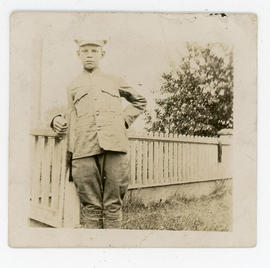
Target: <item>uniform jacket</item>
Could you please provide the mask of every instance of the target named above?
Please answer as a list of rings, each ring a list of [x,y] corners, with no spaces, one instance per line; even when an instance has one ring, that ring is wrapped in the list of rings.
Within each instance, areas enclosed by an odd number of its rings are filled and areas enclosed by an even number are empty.
[[[65,114],[69,122],[69,149],[73,154],[73,158],[79,158],[98,154],[104,150],[122,152],[128,152],[128,145],[127,129],[143,111],[146,105],[146,99],[135,91],[132,87],[128,86],[122,78],[104,73],[98,69],[91,73],[85,71],[75,79],[67,89],[68,103],[68,112]],[[122,96],[130,103],[124,110],[121,101]]]

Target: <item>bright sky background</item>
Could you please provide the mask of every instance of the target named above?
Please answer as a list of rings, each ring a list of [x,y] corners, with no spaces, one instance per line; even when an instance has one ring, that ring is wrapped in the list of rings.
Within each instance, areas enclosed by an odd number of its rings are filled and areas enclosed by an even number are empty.
[[[201,15],[197,16],[189,14],[185,15],[173,14],[122,14],[112,13],[104,14],[100,13],[92,14],[80,13],[76,14],[54,13],[38,14],[36,19],[39,24],[35,37],[43,40],[42,69],[41,79],[42,99],[42,113],[52,106],[62,105],[66,103],[66,87],[81,71],[81,65],[76,53],[77,48],[74,39],[107,39],[109,43],[105,46],[106,54],[100,67],[106,72],[121,76],[148,99],[148,108],[152,107],[154,103],[154,90],[157,94],[161,84],[161,76],[163,72],[169,71],[186,52],[185,42],[197,42],[202,45],[211,42],[228,42],[229,31],[226,19],[218,16]],[[144,124],[142,115],[133,126],[137,129],[143,129]]]

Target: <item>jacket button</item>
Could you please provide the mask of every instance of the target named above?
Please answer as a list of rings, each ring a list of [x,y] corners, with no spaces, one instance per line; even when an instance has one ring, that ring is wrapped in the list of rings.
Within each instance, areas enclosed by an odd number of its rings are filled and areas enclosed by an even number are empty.
[[[99,116],[99,111],[97,111],[96,114],[96,116]]]
[[[101,129],[100,125],[99,127],[98,125],[97,130],[100,131]]]

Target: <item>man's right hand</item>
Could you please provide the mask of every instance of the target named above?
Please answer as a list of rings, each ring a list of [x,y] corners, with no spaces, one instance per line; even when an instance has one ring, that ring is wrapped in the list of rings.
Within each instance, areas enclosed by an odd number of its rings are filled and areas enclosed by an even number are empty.
[[[63,135],[66,134],[68,126],[67,122],[65,118],[61,116],[58,116],[54,118],[52,123],[52,127],[55,132],[59,135]]]

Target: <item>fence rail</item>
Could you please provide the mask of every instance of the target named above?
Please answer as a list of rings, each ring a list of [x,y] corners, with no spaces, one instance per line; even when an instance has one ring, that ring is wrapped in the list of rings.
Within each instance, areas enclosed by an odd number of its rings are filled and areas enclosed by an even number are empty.
[[[231,146],[229,138],[225,139],[205,137],[198,137],[179,135],[167,135],[157,133],[139,134],[129,133],[131,180],[129,189],[168,185],[231,178]],[[31,131],[31,146],[32,166],[30,200],[31,204],[30,209],[30,218],[37,220],[56,227],[65,226],[73,226],[80,223],[78,221],[79,215],[79,202],[74,185],[68,179],[68,168],[66,165],[66,156],[67,148],[66,139],[59,140],[54,132],[50,130],[35,129]],[[77,213],[76,217],[71,213]]]

